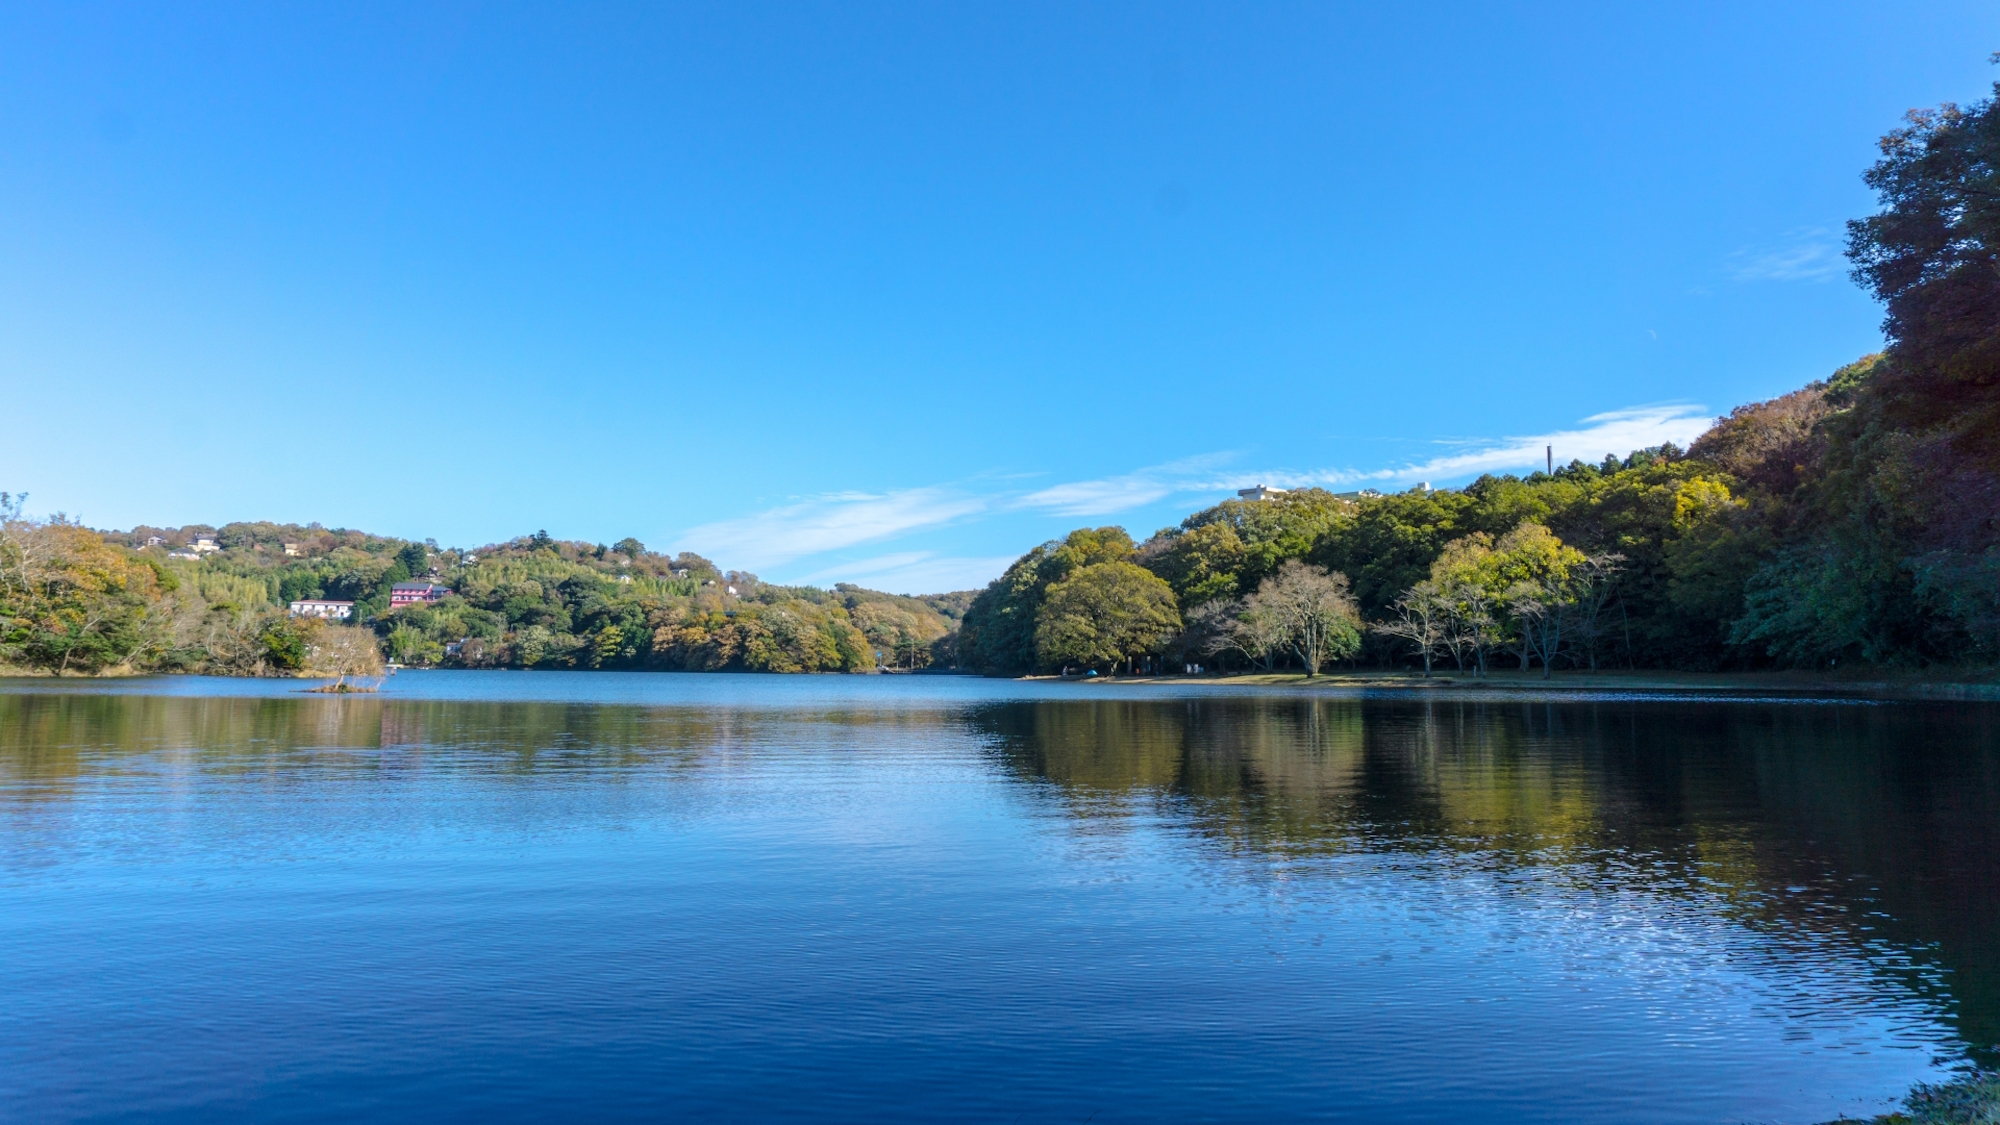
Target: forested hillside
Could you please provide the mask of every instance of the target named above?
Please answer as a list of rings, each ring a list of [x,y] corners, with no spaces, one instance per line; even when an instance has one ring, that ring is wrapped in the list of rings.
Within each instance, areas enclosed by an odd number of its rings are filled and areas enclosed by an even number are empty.
[[[854,672],[927,667],[946,652],[966,595],[911,599],[842,585],[831,590],[765,585],[752,574],[722,570],[698,555],[656,555],[631,538],[612,547],[555,540],[541,533],[470,552],[315,526],[250,523],[97,533],[64,520],[27,521],[16,499],[0,519],[0,562],[7,566],[0,594],[0,662],[54,671],[92,671],[110,667],[231,674],[288,674],[319,671],[314,658],[345,634],[363,632],[391,658],[414,666]],[[308,597],[354,603],[350,625],[292,616],[289,603]],[[391,608],[391,588],[412,579],[448,587],[440,601]],[[191,547],[205,538],[213,545],[191,558]]]
[[[1295,597],[1298,573],[1318,575],[1353,633],[1326,650],[1335,657],[1485,668],[1493,658],[1546,669],[1605,665],[1683,669],[1982,664],[2000,660],[2000,113],[1992,102],[1914,113],[1882,142],[1883,158],[1865,174],[1883,209],[1849,225],[1854,276],[1885,304],[1888,347],[1792,394],[1736,409],[1685,451],[1668,446],[1528,477],[1485,477],[1464,488],[1342,501],[1318,489],[1214,506],[1136,545],[1120,528],[1082,530],[1029,552],[976,598],[966,615],[958,652],[966,665],[1000,673],[1129,660],[1147,653],[1171,662],[1312,663]],[[1144,583],[1087,581],[1102,568],[1137,566],[1172,595],[1173,615]],[[1078,590],[1099,590],[1080,626]]]

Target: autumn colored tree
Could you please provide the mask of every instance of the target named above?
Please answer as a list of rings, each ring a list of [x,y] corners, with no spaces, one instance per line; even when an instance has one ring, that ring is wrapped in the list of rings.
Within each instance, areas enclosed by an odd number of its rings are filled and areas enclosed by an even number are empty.
[[[0,661],[22,664],[59,675],[73,671],[94,671],[126,662],[145,642],[149,611],[158,601],[162,590],[162,572],[129,551],[106,543],[98,534],[59,515],[49,520],[28,519],[22,510],[25,498],[0,493]]]

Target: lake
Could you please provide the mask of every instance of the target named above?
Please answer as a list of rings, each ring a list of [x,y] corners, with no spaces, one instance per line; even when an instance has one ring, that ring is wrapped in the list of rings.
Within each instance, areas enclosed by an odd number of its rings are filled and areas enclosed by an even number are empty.
[[[497,1121],[683,1119],[882,1121],[1814,1122],[1886,1109],[1914,1083],[1995,1058],[2000,1042],[2000,709],[1990,705],[1678,697],[1438,695],[876,677],[430,672],[394,676],[378,696],[302,696],[296,683],[240,680],[0,681],[0,1118],[18,1121]]]

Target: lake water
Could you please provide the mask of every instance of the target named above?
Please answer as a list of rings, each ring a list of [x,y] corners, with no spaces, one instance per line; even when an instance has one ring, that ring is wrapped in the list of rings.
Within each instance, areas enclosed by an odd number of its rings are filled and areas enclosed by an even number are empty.
[[[1701,698],[1432,698],[928,678],[405,672],[374,697],[306,697],[290,683],[179,678],[107,682],[0,681],[0,1118],[12,1121],[499,1121],[681,1119],[880,1121],[1815,1122],[1870,1111],[2000,1045],[2000,709],[1991,706]]]

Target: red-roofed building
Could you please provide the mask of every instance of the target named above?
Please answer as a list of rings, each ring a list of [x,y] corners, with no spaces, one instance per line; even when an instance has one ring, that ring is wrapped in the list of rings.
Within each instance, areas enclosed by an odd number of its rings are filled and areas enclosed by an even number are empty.
[[[393,584],[389,606],[392,610],[406,606],[433,603],[438,601],[451,592],[447,587],[429,582],[405,582]]]

